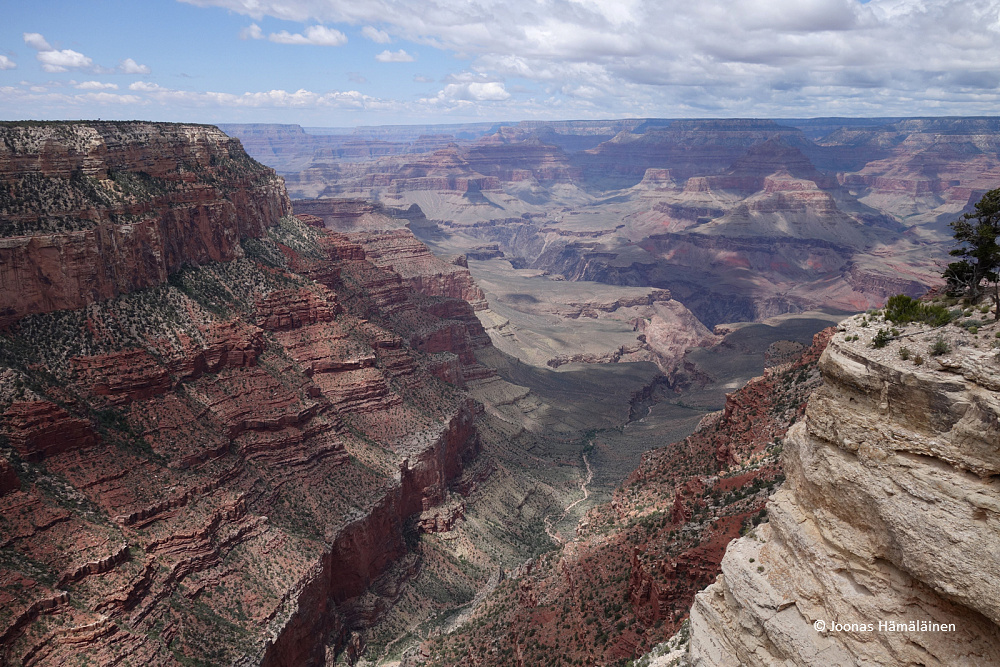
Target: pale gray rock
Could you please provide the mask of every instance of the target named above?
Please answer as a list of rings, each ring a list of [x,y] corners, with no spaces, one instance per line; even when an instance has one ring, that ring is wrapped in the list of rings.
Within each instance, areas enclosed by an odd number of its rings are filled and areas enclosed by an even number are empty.
[[[805,419],[789,429],[783,457],[787,481],[768,506],[769,523],[729,545],[717,581],[698,594],[691,612],[690,664],[699,666],[776,665],[1000,665],[1000,393],[1000,366],[995,351],[976,347],[982,340],[950,331],[952,352],[939,363],[916,364],[899,356],[900,340],[881,350],[870,347],[871,327],[861,328],[853,319],[835,337],[819,362],[825,384],[811,397]],[[939,334],[912,326],[903,342],[921,351]],[[950,631],[892,630],[878,623],[955,625]],[[861,333],[861,341],[848,341],[845,337]],[[983,332],[992,340],[994,325]]]

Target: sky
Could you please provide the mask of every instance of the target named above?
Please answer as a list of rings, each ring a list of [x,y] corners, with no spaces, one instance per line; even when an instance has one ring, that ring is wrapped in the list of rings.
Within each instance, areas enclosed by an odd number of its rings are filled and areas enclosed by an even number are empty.
[[[1000,109],[1000,0],[324,0],[0,0],[0,119],[139,119],[192,122],[267,122],[329,127],[367,125],[641,117],[646,118],[996,115]]]

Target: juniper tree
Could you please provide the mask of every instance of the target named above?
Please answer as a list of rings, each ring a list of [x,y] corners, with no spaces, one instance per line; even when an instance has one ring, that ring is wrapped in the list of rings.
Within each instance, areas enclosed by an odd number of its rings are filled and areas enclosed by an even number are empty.
[[[966,296],[975,304],[992,283],[993,288],[991,296],[997,309],[996,319],[1000,319],[1000,247],[998,240],[1000,233],[1000,188],[988,192],[975,205],[975,209],[950,224],[957,247],[951,250],[950,254],[961,259],[948,265],[944,274],[950,292]]]

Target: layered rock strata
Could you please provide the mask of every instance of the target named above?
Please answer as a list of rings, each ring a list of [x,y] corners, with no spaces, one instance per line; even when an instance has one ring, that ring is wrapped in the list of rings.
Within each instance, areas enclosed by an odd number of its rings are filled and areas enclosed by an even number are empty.
[[[934,331],[912,325],[879,350],[871,346],[878,322],[859,316],[842,326],[820,361],[824,384],[810,399],[804,420],[789,431],[782,460],[788,480],[768,505],[769,522],[728,547],[719,579],[697,596],[691,611],[690,662],[694,665],[985,665],[1000,662],[1000,615],[996,551],[1000,543],[1000,490],[996,482],[1000,436],[1000,370],[990,344],[997,325]]]
[[[706,416],[695,433],[681,441],[647,451],[640,465],[608,501],[589,511],[559,549],[529,562],[490,592],[465,626],[426,643],[427,665],[515,665],[523,667],[559,662],[593,665],[621,664],[643,654],[678,630],[697,591],[716,576],[727,543],[762,519],[767,495],[782,479],[777,453],[789,426],[801,417],[805,399],[818,383],[817,361],[834,330],[828,329],[815,336],[813,344],[794,359],[775,366],[728,397],[724,411]],[[595,458],[616,445],[612,435],[603,432],[591,439],[589,456]]]
[[[76,308],[137,289],[162,284],[170,273],[187,264],[232,260],[240,255],[240,239],[260,236],[290,210],[282,180],[270,169],[252,160],[237,142],[210,126],[107,122],[82,124],[0,123],[0,301],[0,327],[26,314]]]
[[[407,557],[412,565],[395,573],[397,586],[420,570],[406,531],[448,531],[463,518],[462,488],[450,489],[479,451],[475,402],[451,383],[488,375],[472,352],[490,343],[468,302],[417,293],[397,272],[370,262],[362,245],[279,214],[288,203],[271,171],[256,167],[279,191],[233,195],[236,227],[206,213],[194,216],[219,235],[212,254],[200,257],[175,238],[186,267],[156,277],[150,287],[90,295],[69,309],[49,313],[56,301],[18,301],[15,321],[0,332],[0,663],[15,665],[63,665],[86,659],[98,663],[288,665],[324,664],[327,654],[356,656],[364,647],[364,632],[386,612],[388,601],[372,607],[365,597],[372,583]],[[142,124],[122,126],[121,146],[93,149],[83,164],[94,174],[167,164],[190,183],[224,158],[212,152],[217,131]],[[65,125],[26,162],[48,164],[62,136],[108,139],[104,126]],[[128,247],[103,248],[97,271],[131,271]],[[94,220],[113,219],[114,202],[93,208]],[[132,132],[145,137],[171,137],[158,153]],[[41,221],[46,203],[25,201],[24,208]],[[57,243],[80,232],[72,229],[50,233]],[[75,280],[69,264],[57,274]],[[201,169],[191,160],[206,152]],[[67,192],[79,196],[78,178]]]

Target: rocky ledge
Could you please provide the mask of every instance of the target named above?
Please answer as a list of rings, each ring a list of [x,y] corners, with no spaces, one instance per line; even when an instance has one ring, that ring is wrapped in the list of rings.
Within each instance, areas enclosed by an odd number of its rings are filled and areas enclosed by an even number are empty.
[[[787,481],[768,506],[769,523],[729,545],[718,580],[698,595],[691,611],[691,665],[1000,665],[1000,563],[995,556],[1000,545],[1000,392],[1000,359],[994,345],[999,325],[965,319],[964,326],[933,329],[913,324],[895,331],[876,314],[845,321],[819,362],[825,384],[810,399],[805,419],[788,432],[783,459]],[[879,328],[892,337],[882,348],[873,346]]]

